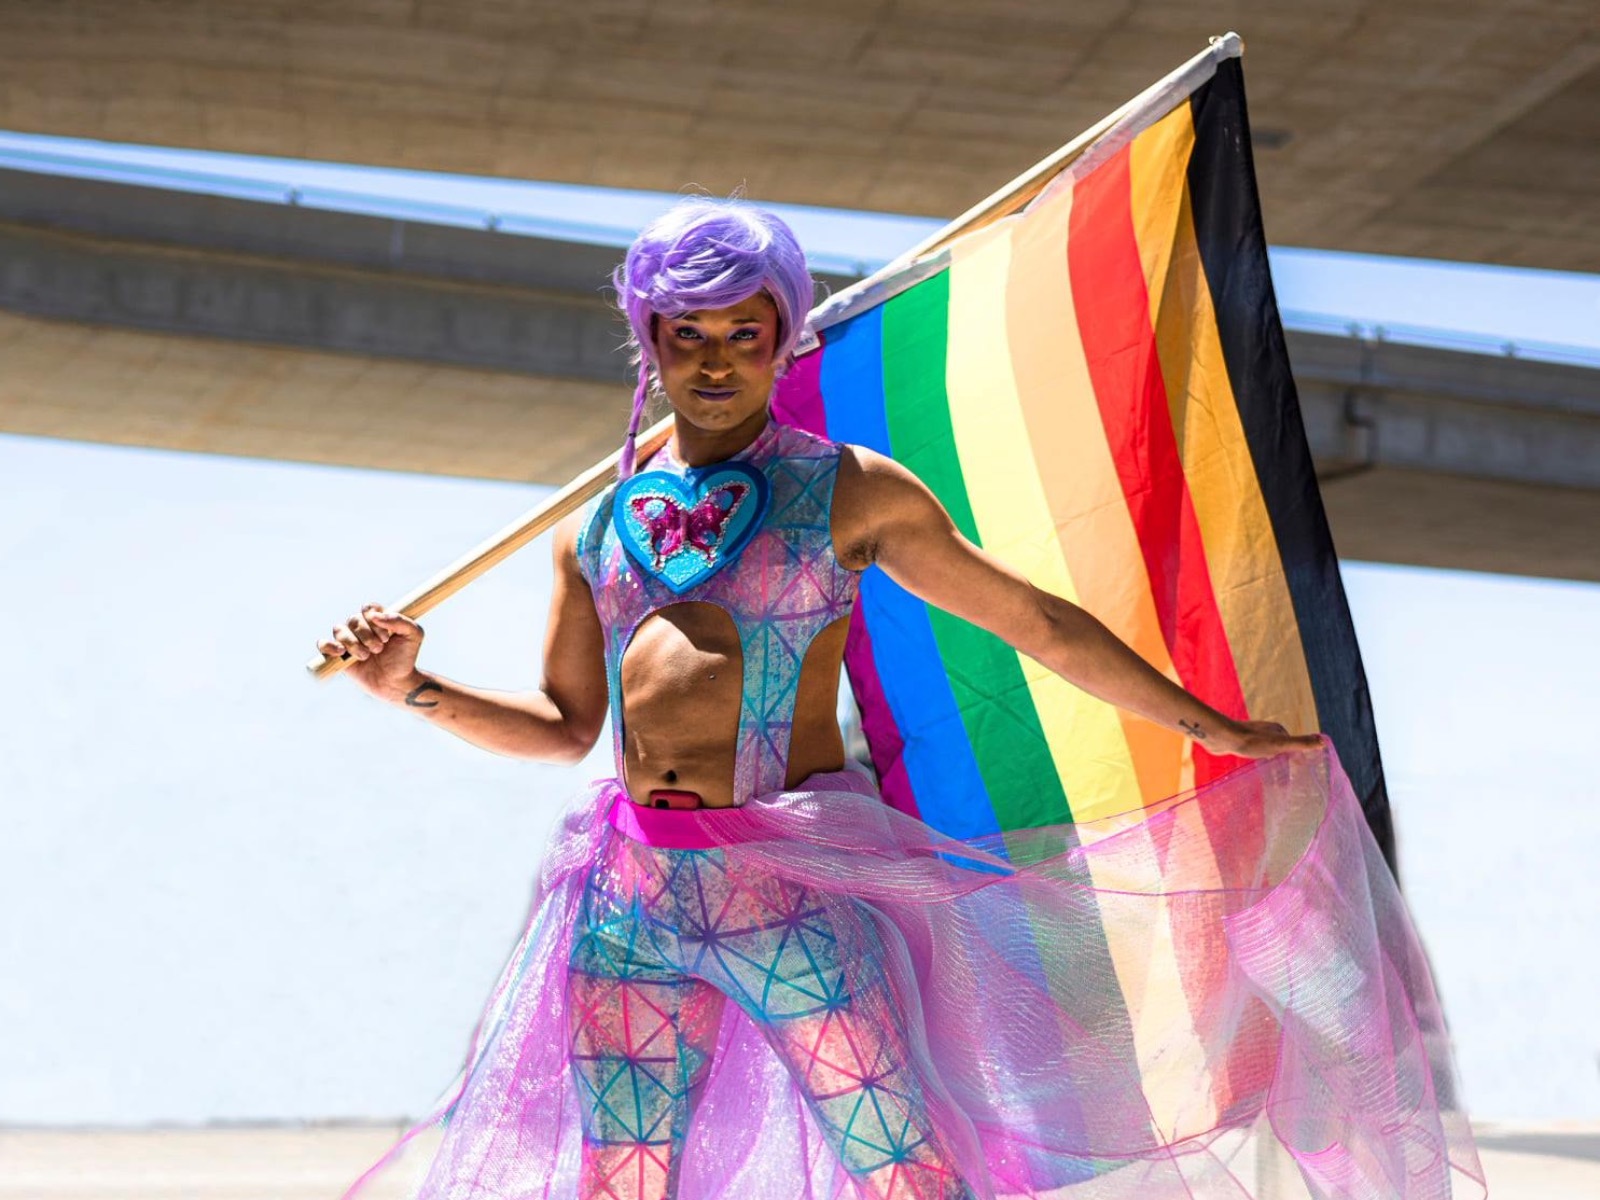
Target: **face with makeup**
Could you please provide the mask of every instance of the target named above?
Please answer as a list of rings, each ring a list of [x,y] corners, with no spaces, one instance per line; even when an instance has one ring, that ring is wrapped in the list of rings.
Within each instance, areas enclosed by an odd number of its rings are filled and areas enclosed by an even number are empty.
[[[725,435],[748,427],[758,430],[765,421],[767,406],[782,362],[777,356],[778,309],[764,291],[732,305],[723,308],[696,310],[675,317],[655,316],[652,323],[660,383],[680,421],[708,434]]]

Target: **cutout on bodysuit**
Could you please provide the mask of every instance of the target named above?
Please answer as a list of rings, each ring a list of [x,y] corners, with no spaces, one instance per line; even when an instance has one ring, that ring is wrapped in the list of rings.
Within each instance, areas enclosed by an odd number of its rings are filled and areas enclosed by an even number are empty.
[[[631,655],[653,622],[663,621],[674,626],[685,642],[693,643],[680,610],[696,611],[696,619],[709,620],[721,626],[714,637],[702,637],[702,641],[726,642],[730,651],[722,656],[729,683],[727,698],[719,698],[715,710],[696,718],[729,731],[727,771],[728,794],[738,799],[738,767],[744,685],[744,646],[736,621],[721,605],[705,601],[684,601],[656,608],[639,621],[623,650],[619,666],[621,747],[624,768],[639,757],[639,747],[629,741],[630,691],[627,682]],[[793,723],[802,710],[802,699],[826,709],[831,719],[836,709],[837,688],[848,617],[840,617],[817,630],[803,650],[784,747],[784,786],[794,786],[814,772],[837,769],[845,763],[842,734],[835,754],[826,753],[796,769],[793,758]],[[667,680],[668,693],[693,686],[706,666],[696,663],[687,668],[681,685]],[[651,674],[658,677],[661,669],[658,665]]]
[[[795,708],[791,716],[790,741],[785,747],[785,788],[795,787],[814,771],[836,769],[845,765],[845,749],[841,730],[837,761],[815,763],[797,777],[794,767],[793,725],[801,710],[801,698],[809,698],[819,690],[826,694],[815,697],[818,703],[825,703],[836,726],[839,683],[845,640],[850,618],[844,615],[817,630],[805,648],[797,680]],[[828,654],[826,666],[820,649],[836,638],[836,650]],[[825,671],[826,675],[818,680],[818,674]]]
[[[704,652],[692,649],[695,641],[685,629],[687,614],[693,612],[696,620],[709,620],[721,626],[713,638],[702,639],[719,642],[725,639],[730,649],[723,667],[729,677],[729,698],[716,706],[716,711],[705,713],[702,719],[728,731],[727,745],[729,749],[727,768],[730,795],[736,795],[734,777],[737,765],[739,732],[744,682],[744,648],[738,627],[732,615],[720,605],[705,601],[681,601],[652,610],[643,617],[630,634],[619,661],[618,680],[620,691],[618,714],[623,765],[627,765],[630,752],[638,751],[629,741],[630,690],[628,686],[629,661],[643,634],[648,638],[649,630],[663,623],[673,626],[695,654]],[[704,665],[695,663],[685,670],[683,680],[666,680],[668,688],[687,688],[693,681],[686,676],[699,677]],[[650,673],[659,679],[662,668],[658,663]]]

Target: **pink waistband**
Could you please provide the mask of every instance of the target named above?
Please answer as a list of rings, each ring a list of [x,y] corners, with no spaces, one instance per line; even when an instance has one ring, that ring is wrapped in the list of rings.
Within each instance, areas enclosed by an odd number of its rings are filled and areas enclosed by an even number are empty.
[[[654,808],[632,802],[618,782],[607,820],[612,827],[630,839],[658,848],[701,850],[753,840],[761,836],[756,823],[742,806],[690,809]],[[809,777],[792,791],[836,790],[876,795],[876,790],[870,779],[861,771],[846,769],[835,772],[822,772]]]
[[[746,821],[737,808],[666,809],[650,807],[633,802],[620,788],[607,815],[611,826],[630,839],[658,848],[703,850],[747,839],[737,836]]]

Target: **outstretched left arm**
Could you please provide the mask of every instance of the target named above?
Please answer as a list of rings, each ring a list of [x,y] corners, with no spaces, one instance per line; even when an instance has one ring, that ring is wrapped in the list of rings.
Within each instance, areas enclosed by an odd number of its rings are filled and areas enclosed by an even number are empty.
[[[874,563],[916,596],[988,631],[1092,695],[1197,740],[1213,753],[1257,757],[1321,745],[1317,735],[1293,736],[1273,722],[1235,721],[1216,711],[1153,668],[1094,617],[1067,600],[1037,588],[1018,572],[965,539],[930,490],[904,466],[862,447],[845,448],[834,503],[834,538],[843,562],[857,569]]]

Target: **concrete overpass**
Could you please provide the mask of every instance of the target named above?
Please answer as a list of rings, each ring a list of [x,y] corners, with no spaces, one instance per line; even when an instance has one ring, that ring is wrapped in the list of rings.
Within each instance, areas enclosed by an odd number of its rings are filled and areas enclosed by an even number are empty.
[[[1322,0],[1312,5],[1256,0],[1007,0],[809,0],[801,5],[718,0],[587,0],[580,4],[494,0],[366,0],[356,5],[297,0],[0,0],[0,128],[133,142],[675,192],[691,182],[723,195],[740,183],[764,200],[953,216],[1231,28],[1242,34],[1267,232],[1273,243],[1599,272],[1600,10],[1589,0]]]
[[[627,404],[622,324],[600,295],[616,247],[11,170],[0,172],[0,344],[8,367],[0,384],[0,430],[71,438],[493,478],[562,482],[616,446]],[[1347,557],[1600,581],[1600,361],[1568,364],[1383,341],[1338,330],[1290,330],[1291,355],[1338,545]]]

